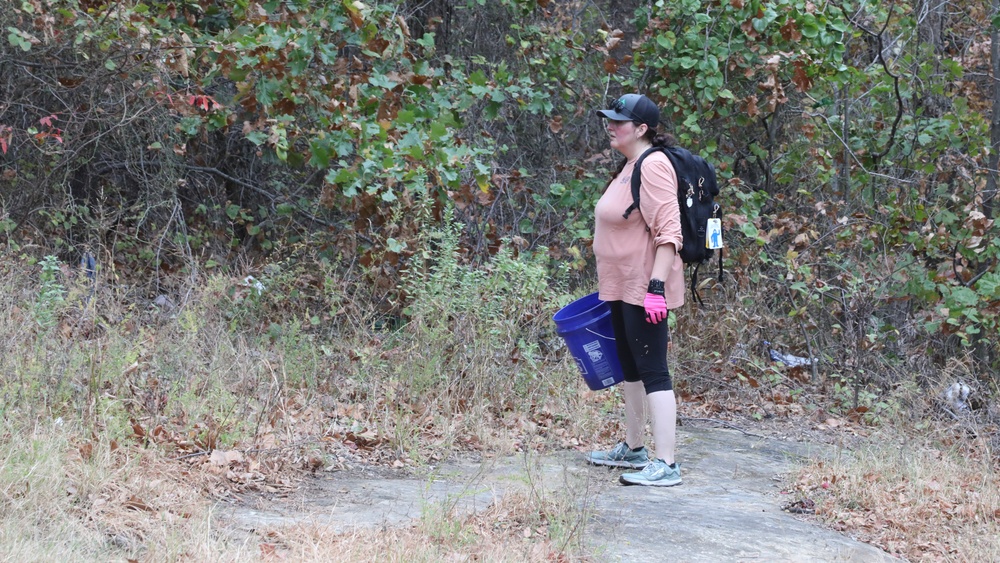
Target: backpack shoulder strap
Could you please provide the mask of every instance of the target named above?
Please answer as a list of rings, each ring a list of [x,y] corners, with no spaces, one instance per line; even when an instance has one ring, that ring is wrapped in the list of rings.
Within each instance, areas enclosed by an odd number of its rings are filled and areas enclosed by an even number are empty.
[[[663,153],[667,156],[674,170],[675,175],[678,200],[680,202],[685,191],[682,182],[686,182],[686,178],[682,171],[683,166],[685,162],[685,157],[682,149],[675,146],[668,146],[661,149]],[[686,210],[684,206],[680,206],[681,213],[684,214]]]
[[[659,147],[653,146],[641,154],[635,163],[631,178],[631,185],[632,203],[622,216],[627,220],[631,212],[638,208],[639,204],[639,198],[641,182],[641,164],[647,156],[657,151],[664,151],[664,147]]]

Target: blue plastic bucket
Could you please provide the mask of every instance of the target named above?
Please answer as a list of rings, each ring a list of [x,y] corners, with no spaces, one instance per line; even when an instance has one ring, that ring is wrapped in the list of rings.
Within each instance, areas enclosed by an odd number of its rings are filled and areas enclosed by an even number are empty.
[[[583,377],[590,389],[595,390],[606,389],[624,380],[616,349],[609,304],[599,299],[597,292],[576,300],[563,308],[552,317],[558,333],[565,341],[573,357],[576,361]]]

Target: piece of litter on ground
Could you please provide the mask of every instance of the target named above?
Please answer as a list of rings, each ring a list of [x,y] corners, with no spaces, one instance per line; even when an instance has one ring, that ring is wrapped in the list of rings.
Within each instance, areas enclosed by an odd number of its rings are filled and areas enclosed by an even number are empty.
[[[264,292],[265,288],[264,284],[251,275],[248,275],[243,281],[243,285],[251,288],[255,290],[257,295],[260,295]]]
[[[768,348],[769,357],[771,361],[781,363],[788,367],[797,367],[819,363],[815,357],[811,359],[794,355],[782,353],[772,349]]]
[[[971,390],[969,386],[963,382],[959,381],[948,387],[944,394],[944,398],[950,408],[955,412],[962,412],[970,410],[969,401]]]

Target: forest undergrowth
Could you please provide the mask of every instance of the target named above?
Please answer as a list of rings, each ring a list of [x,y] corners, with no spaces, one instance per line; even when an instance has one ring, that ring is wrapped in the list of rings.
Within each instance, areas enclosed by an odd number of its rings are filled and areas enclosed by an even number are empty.
[[[311,561],[336,551],[347,561],[419,553],[425,561],[458,554],[495,560],[572,560],[587,557],[579,538],[586,515],[568,498],[529,492],[492,509],[511,525],[487,525],[488,516],[437,515],[376,541],[360,531],[345,535],[314,528],[267,532],[252,542],[235,543],[214,526],[210,509],[212,501],[237,502],[247,494],[287,495],[312,474],[377,466],[402,472],[458,456],[490,456],[609,446],[622,435],[619,391],[589,391],[578,375],[551,323],[552,314],[586,289],[572,290],[566,273],[552,272],[543,248],[532,253],[508,244],[481,268],[462,263],[456,227],[444,227],[425,234],[435,257],[404,277],[405,306],[395,315],[373,304],[371,279],[343,277],[343,266],[312,259],[308,248],[248,275],[208,274],[182,304],[160,299],[137,301],[120,285],[26,253],[6,254],[0,278],[0,382],[3,446],[0,455],[0,542],[13,560],[266,560],[279,556]],[[738,317],[765,314],[750,310],[713,317],[708,307],[675,311],[673,359],[682,419],[710,419],[783,438],[833,441],[849,445],[849,454],[807,467],[786,486],[820,521],[911,560],[991,560],[997,557],[997,420],[974,394],[964,405],[946,401],[942,392],[965,374],[960,361],[877,395],[871,385],[852,387],[808,365],[789,369],[773,362]],[[711,299],[729,299],[723,291],[709,292]]]
[[[1000,2],[630,1],[455,0],[362,2],[291,0],[281,2],[25,0],[0,7],[0,324],[0,560],[309,560],[334,549],[350,560],[405,557],[557,560],[584,557],[573,500],[530,494],[496,510],[510,526],[444,515],[388,537],[342,536],[315,529],[237,542],[214,529],[210,502],[289,493],[311,474],[374,466],[398,472],[459,457],[606,447],[621,437],[619,391],[591,392],[583,384],[550,320],[559,307],[593,289],[593,208],[617,159],[594,111],[627,92],[642,92],[660,106],[663,129],[716,166],[725,231],[724,283],[705,273],[698,287],[707,304],[674,311],[672,357],[682,419],[708,419],[779,436],[849,443],[853,454],[807,468],[788,486],[816,519],[912,560],[995,560],[1000,398],[1000,225],[996,220],[1000,151]]]

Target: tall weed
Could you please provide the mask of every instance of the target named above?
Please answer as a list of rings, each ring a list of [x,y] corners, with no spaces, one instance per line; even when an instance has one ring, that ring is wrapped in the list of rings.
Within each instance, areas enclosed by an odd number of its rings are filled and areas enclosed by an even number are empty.
[[[403,279],[408,304],[405,310],[407,323],[396,337],[416,344],[396,370],[398,380],[416,395],[430,393],[444,399],[457,410],[462,410],[461,404],[490,403],[501,409],[515,400],[528,400],[532,393],[545,385],[546,375],[538,343],[548,326],[557,296],[550,286],[547,251],[543,248],[532,252],[518,253],[508,244],[502,245],[483,267],[463,263],[460,248],[461,227],[447,213],[442,223],[426,230],[420,255],[424,267],[412,268]]]
[[[66,290],[61,280],[61,272],[57,258],[49,254],[40,263],[40,281],[38,294],[34,309],[36,319],[40,326],[50,329],[56,322],[59,309],[65,302]]]

